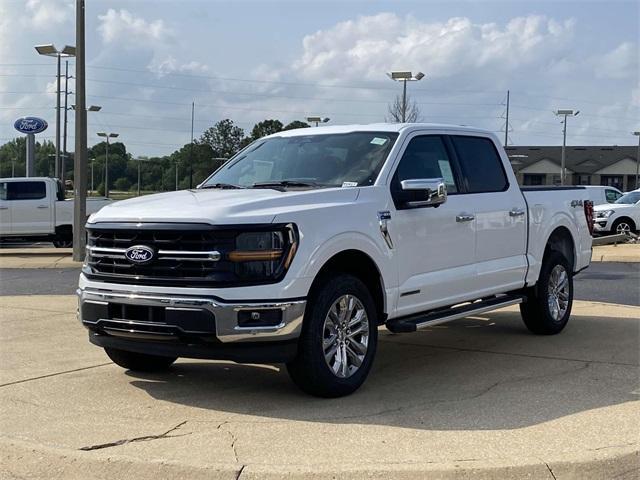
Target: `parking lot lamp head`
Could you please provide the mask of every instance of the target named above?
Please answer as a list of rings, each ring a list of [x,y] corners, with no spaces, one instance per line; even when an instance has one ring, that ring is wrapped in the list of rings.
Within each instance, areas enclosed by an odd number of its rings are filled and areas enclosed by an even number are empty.
[[[387,73],[390,79],[395,81],[399,81],[403,83],[403,89],[401,111],[401,119],[403,123],[406,121],[406,112],[407,108],[406,95],[407,81],[419,81],[425,77],[425,74],[421,72],[417,72],[415,75],[410,71],[392,71]]]

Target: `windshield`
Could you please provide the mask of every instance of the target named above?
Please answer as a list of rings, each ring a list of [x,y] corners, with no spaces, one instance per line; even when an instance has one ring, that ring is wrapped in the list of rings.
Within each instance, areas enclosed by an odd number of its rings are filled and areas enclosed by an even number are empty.
[[[398,135],[394,132],[355,132],[343,134],[321,134],[287,137],[275,137],[256,142],[224,165],[201,186],[204,187],[261,187],[276,185],[284,188],[291,187],[316,188],[320,187],[365,186],[373,184]]]
[[[635,192],[630,192],[624,195],[617,199],[614,203],[619,204],[634,204],[640,201],[640,191],[633,191]]]

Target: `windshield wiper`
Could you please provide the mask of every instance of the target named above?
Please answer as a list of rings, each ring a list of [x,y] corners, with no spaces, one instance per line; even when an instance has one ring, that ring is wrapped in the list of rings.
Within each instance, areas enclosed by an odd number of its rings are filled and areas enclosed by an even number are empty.
[[[217,183],[213,184],[209,184],[201,186],[200,189],[243,189],[248,188],[243,186],[225,183]]]
[[[275,181],[257,182],[253,184],[252,188],[274,188],[301,187],[318,187],[323,185],[313,182],[302,181],[294,180],[283,180],[279,181]]]

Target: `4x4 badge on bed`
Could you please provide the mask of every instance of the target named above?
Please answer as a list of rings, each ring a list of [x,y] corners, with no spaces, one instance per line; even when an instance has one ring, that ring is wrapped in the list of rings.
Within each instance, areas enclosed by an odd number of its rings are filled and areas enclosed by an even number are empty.
[[[137,245],[128,248],[125,252],[125,256],[130,262],[138,264],[146,263],[152,260],[154,256],[154,251],[152,248],[142,245]]]

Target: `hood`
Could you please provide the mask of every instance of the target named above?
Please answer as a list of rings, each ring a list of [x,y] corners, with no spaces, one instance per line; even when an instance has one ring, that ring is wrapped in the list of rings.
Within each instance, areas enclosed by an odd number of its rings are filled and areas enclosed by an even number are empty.
[[[606,204],[598,205],[594,206],[594,212],[612,210],[619,210],[628,208],[636,206],[633,204],[622,204],[608,203]]]
[[[357,199],[359,188],[332,188],[326,189],[282,192],[270,189],[245,189],[237,190],[205,189],[187,190],[143,196],[113,203],[104,207],[90,218],[90,223],[103,222],[178,222],[220,224],[271,223],[276,216],[295,210],[320,208],[351,203]]]

